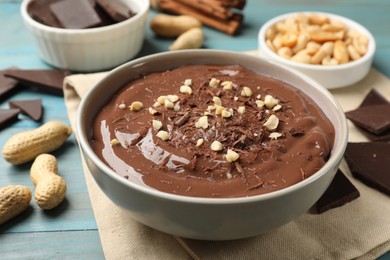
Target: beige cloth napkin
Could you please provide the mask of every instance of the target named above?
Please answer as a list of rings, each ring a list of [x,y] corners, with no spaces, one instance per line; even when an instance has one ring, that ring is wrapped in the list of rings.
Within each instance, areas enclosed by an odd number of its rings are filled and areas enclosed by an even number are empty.
[[[107,259],[188,259],[192,257],[196,259],[355,259],[373,259],[390,250],[390,197],[383,194],[366,186],[359,181],[353,178],[344,160],[340,167],[359,190],[361,194],[360,198],[341,207],[321,214],[306,213],[295,220],[267,234],[252,238],[233,241],[214,242],[208,241],[199,241],[174,237],[149,228],[133,220],[126,211],[113,204],[102,192],[92,178],[82,159],[88,190],[98,227],[104,254]],[[368,76],[362,81],[355,85],[342,89],[333,90],[332,93],[340,103],[345,111],[356,108],[371,88],[376,89],[390,100],[390,80],[373,68]],[[74,131],[77,108],[81,99],[94,84],[105,75],[105,73],[72,75],[67,77],[64,84],[65,101],[72,126]],[[351,124],[349,141],[366,141],[365,137]]]

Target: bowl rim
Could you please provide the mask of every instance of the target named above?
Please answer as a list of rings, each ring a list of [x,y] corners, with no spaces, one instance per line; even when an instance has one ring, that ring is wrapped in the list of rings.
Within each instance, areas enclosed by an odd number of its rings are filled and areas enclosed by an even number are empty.
[[[264,52],[268,56],[279,62],[289,66],[293,66],[300,69],[310,70],[317,71],[330,71],[342,69],[346,69],[354,67],[364,63],[372,59],[374,55],[376,48],[376,42],[374,37],[370,31],[366,27],[359,23],[347,17],[332,13],[327,12],[315,11],[301,11],[297,12],[291,12],[282,14],[275,17],[267,21],[260,29],[258,33],[259,48],[260,52]],[[307,14],[312,14],[325,15],[332,19],[337,20],[342,22],[349,28],[353,28],[367,36],[369,40],[368,48],[366,54],[359,59],[344,64],[332,65],[327,65],[327,66],[311,64],[305,64],[292,61],[284,58],[280,56],[271,50],[267,45],[265,39],[265,35],[268,28],[280,21],[300,13]]]
[[[78,108],[76,121],[77,129],[77,135],[80,147],[85,155],[106,175],[128,187],[157,198],[181,203],[215,205],[227,205],[251,203],[273,199],[277,197],[281,197],[289,193],[294,192],[315,181],[333,169],[335,165],[338,165],[342,158],[347,145],[348,135],[348,130],[347,121],[343,109],[328,90],[317,82],[300,72],[289,67],[270,61],[260,58],[261,61],[286,70],[307,82],[328,99],[334,108],[341,124],[338,134],[335,135],[335,144],[340,143],[339,145],[332,148],[332,155],[322,168],[306,179],[286,188],[268,193],[245,197],[219,198],[193,197],[168,193],[146,186],[134,183],[120,176],[102,161],[98,157],[92,149],[87,137],[84,134],[83,127],[89,127],[82,120],[83,109],[88,103],[90,98],[96,89],[111,77],[128,67],[132,67],[143,64],[155,59],[162,59],[168,56],[175,55],[181,56],[192,55],[196,56],[201,53],[208,55],[218,54],[221,55],[230,55],[233,61],[236,56],[258,62],[259,57],[233,51],[200,49],[198,50],[183,50],[172,52],[164,52],[150,55],[139,58],[126,63],[112,70],[90,89],[86,95],[82,99]],[[336,128],[333,122],[332,125]]]
[[[139,5],[140,9],[134,16],[130,18],[120,22],[110,25],[92,28],[78,29],[71,29],[52,27],[41,23],[33,19],[29,14],[27,10],[29,5],[33,0],[23,0],[21,4],[20,11],[22,16],[26,23],[28,23],[32,26],[41,30],[53,33],[69,35],[70,34],[78,34],[78,35],[82,34],[87,35],[95,33],[103,33],[113,29],[117,29],[122,27],[127,26],[135,22],[148,13],[150,6],[150,2],[142,0],[130,0]]]

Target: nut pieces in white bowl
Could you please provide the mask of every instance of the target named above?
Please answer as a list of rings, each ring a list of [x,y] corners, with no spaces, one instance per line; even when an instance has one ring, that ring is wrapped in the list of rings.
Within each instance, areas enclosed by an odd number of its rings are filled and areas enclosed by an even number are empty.
[[[302,72],[320,83],[328,89],[343,87],[354,84],[364,78],[368,73],[371,66],[376,47],[375,40],[371,33],[361,25],[347,18],[333,14],[320,12],[300,12],[296,13],[290,13],[278,16],[265,23],[261,28],[258,37],[260,54],[265,57],[298,70]]]

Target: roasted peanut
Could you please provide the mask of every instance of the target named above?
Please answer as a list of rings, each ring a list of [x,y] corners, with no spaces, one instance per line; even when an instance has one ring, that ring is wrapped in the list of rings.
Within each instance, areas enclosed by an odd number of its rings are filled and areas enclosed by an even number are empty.
[[[66,191],[66,184],[65,179],[57,175],[58,171],[57,160],[53,155],[47,154],[40,154],[34,161],[31,167],[30,172],[30,177],[32,182],[35,186],[35,199],[40,208],[47,210],[54,208],[60,204],[64,200]]]
[[[320,48],[314,55],[311,59],[311,63],[314,64],[320,64],[323,59],[327,56],[332,54],[333,53],[334,43],[332,42],[325,42]]]
[[[202,26],[201,22],[197,19],[191,16],[185,15],[176,16],[172,15],[160,14],[156,14],[151,20],[150,25],[152,30],[160,37],[173,38],[177,37],[187,31],[193,28],[199,28]]]
[[[347,48],[349,55],[350,56],[352,60],[356,60],[360,58],[361,58],[361,56],[358,51],[357,51],[353,45],[348,45]]]
[[[329,66],[338,65],[339,63],[337,59],[333,58],[329,57],[331,56],[327,56],[323,58],[321,62],[322,65]]]
[[[303,50],[299,52],[292,57],[291,60],[301,63],[310,64],[311,60],[311,56],[304,50]]]
[[[10,185],[4,187],[0,189],[0,225],[6,222],[14,217],[18,215],[27,209],[30,203],[32,196],[32,194],[29,187],[20,185]]]
[[[60,147],[72,133],[72,131],[70,127],[60,122],[51,121],[34,130],[22,132],[14,135],[4,145],[2,152],[3,157],[10,163],[17,165],[33,160],[40,154],[53,151]]]
[[[291,49],[292,48],[287,47],[283,47],[281,48],[277,51],[278,55],[287,59],[290,59],[292,57],[293,53]]]
[[[339,64],[343,64],[349,62],[349,55],[348,53],[346,44],[343,41],[339,40],[340,41],[336,41],[334,45],[333,56],[338,62]]]

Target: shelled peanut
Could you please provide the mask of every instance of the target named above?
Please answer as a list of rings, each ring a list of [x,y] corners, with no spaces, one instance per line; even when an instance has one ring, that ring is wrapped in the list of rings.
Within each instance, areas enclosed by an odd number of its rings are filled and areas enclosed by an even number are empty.
[[[187,15],[181,15],[179,16],[163,14],[157,14],[151,19],[150,26],[156,35],[166,38],[175,38],[179,36],[185,32],[193,28],[201,28],[202,24],[199,20],[191,16]]]
[[[72,129],[68,126],[60,122],[51,121],[33,130],[18,133],[11,137],[5,144],[2,151],[2,155],[8,162],[16,165],[25,163],[34,159],[40,154],[53,151],[62,146],[67,139],[72,133]]]
[[[32,194],[29,187],[20,185],[11,185],[0,188],[0,225],[6,222],[16,216],[20,214],[27,209],[30,203],[32,196]]]
[[[187,15],[178,15],[180,16],[161,14],[156,14],[152,19],[150,23],[151,28],[154,32],[154,33],[160,37],[169,38],[176,38],[175,40],[169,48],[170,51],[189,49],[194,49],[201,48],[204,41],[204,34],[202,28],[202,24],[199,20],[194,17]]]
[[[300,13],[275,24],[266,31],[266,44],[273,52],[286,59],[301,63],[320,65],[333,65],[344,64],[359,59],[366,54],[368,47],[368,37],[353,29],[348,28],[345,24],[329,17],[325,15],[312,13]]]
[[[30,172],[30,177],[32,182],[35,186],[35,199],[39,207],[45,210],[51,209],[57,206],[64,200],[66,191],[66,183],[63,177],[58,176],[58,169],[57,162],[56,158],[52,155],[48,154],[40,154],[34,161],[31,167]]]

